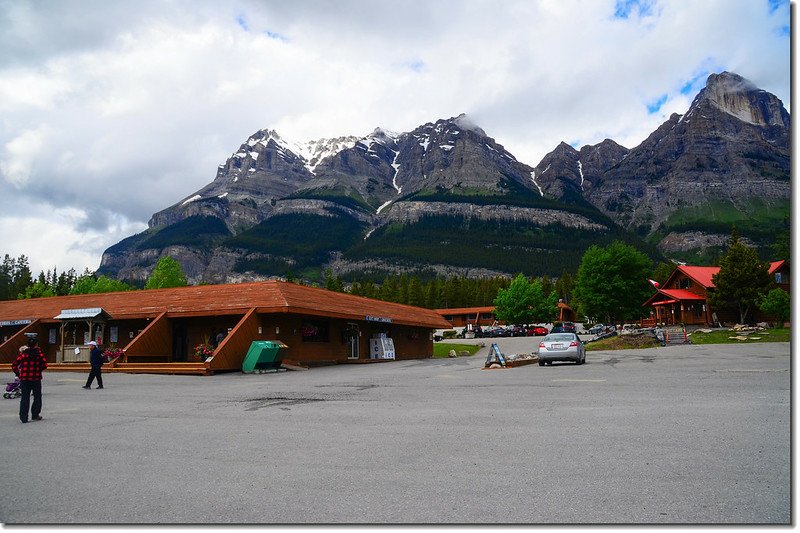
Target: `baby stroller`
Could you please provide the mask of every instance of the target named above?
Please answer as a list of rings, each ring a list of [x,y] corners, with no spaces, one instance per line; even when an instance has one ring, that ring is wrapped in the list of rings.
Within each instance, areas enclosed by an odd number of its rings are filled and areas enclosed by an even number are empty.
[[[6,399],[11,399],[20,397],[22,394],[20,380],[17,376],[14,381],[7,383],[3,397]]]

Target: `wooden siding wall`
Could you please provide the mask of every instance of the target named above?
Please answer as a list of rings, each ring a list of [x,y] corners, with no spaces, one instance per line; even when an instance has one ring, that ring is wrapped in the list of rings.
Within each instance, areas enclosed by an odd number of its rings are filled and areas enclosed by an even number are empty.
[[[51,347],[45,342],[48,340],[46,336],[46,327],[38,320],[35,321],[22,328],[14,334],[4,343],[0,345],[0,363],[11,363],[16,359],[19,354],[19,347],[25,344],[27,340],[24,333],[37,333],[39,345],[46,357],[48,362],[55,362],[55,351],[58,347]],[[52,355],[48,352],[52,351]]]
[[[482,313],[478,314],[479,317],[476,323],[476,313],[472,313],[468,314],[444,314],[452,318],[449,321],[453,327],[463,327],[469,324],[477,324],[483,327],[492,325],[497,321],[495,317],[489,318],[484,318]]]
[[[128,344],[125,349],[126,359],[130,357],[151,356],[171,356],[172,352],[172,337],[171,322],[166,316],[166,311],[157,317]]]
[[[359,342],[359,360],[370,359],[370,339],[376,334],[384,332],[393,338],[398,359],[410,359],[433,356],[433,344],[430,338],[430,329],[368,322],[337,319],[327,319],[329,335],[328,342],[310,342],[301,338],[300,329],[306,320],[325,322],[327,320],[295,315],[286,315],[270,314],[261,316],[262,335],[257,335],[263,340],[279,340],[288,346],[285,359],[307,364],[345,363],[349,362],[350,348],[349,343],[344,336],[344,331],[352,324],[357,324],[360,333]]]
[[[256,340],[263,340],[263,334],[259,334],[258,330],[261,325],[261,320],[254,307],[245,314],[215,350],[212,360],[205,365],[213,371],[241,370],[243,361],[252,342]]]
[[[690,286],[685,289],[704,298],[708,298],[707,289],[700,284],[690,278],[682,272],[679,272],[676,276],[671,286],[661,287],[664,289],[670,290],[679,288],[675,283],[681,282],[685,280],[689,280]]]
[[[310,364],[316,364],[335,362],[346,362],[348,354],[348,345],[342,341],[342,330],[346,327],[347,321],[332,319],[291,315],[270,314],[262,316],[261,322],[264,340],[279,340],[288,346],[284,359]],[[306,321],[327,324],[329,333],[328,342],[311,342],[303,340],[301,329]]]
[[[398,326],[392,329],[391,334],[394,343],[396,354],[396,359],[400,360],[409,359],[428,358],[433,356],[433,342],[431,338],[431,330],[422,328],[415,328]]]

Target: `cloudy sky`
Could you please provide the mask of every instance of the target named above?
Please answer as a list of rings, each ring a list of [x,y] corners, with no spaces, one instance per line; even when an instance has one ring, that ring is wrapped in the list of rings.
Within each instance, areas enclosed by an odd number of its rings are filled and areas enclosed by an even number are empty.
[[[35,276],[40,270],[97,269],[104,249],[146,228],[150,215],[186,197],[212,180],[218,167],[255,131],[269,126],[294,142],[343,135],[365,135],[377,126],[399,132],[464,112],[522,161],[534,166],[562,140],[578,147],[610,138],[632,149],[672,113],[684,113],[710,73],[732,70],[778,96],[790,111],[790,8],[787,0],[368,0],[258,0],[121,0],[0,0],[0,255],[27,255]]]

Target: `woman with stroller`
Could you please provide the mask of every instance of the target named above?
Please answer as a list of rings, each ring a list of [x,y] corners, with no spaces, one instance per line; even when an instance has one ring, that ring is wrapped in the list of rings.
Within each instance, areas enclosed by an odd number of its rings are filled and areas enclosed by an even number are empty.
[[[40,414],[42,407],[41,387],[42,373],[47,367],[46,358],[37,345],[37,338],[32,336],[27,339],[27,349],[21,352],[17,358],[12,364],[12,370],[19,377],[22,391],[19,416],[22,423],[27,423],[30,410],[31,419],[35,421],[42,420]],[[30,405],[30,397],[33,393],[33,403]]]

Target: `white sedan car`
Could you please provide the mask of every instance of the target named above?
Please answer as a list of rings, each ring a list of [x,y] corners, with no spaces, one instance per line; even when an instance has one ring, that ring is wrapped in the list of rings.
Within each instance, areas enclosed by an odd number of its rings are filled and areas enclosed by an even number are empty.
[[[585,347],[583,343],[575,333],[552,333],[544,337],[545,338],[539,343],[538,360],[539,367],[554,361],[573,361],[579,365],[585,363]]]

